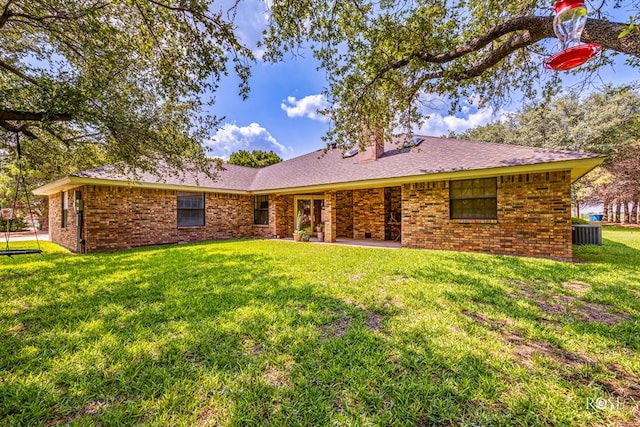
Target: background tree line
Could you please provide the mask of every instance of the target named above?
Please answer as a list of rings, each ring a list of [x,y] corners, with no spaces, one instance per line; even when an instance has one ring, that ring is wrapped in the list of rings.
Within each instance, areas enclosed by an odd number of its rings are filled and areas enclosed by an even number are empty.
[[[239,150],[231,154],[229,159],[226,163],[230,164],[256,168],[260,168],[282,162],[282,158],[273,151],[255,150],[250,151],[246,150]]]
[[[572,191],[572,197],[576,212],[576,216],[580,216],[580,207],[586,204],[603,204],[604,221],[639,223],[640,183],[640,93],[637,87],[609,87],[581,98],[575,94],[566,94],[558,97],[549,102],[528,105],[516,113],[510,114],[495,122],[451,136],[459,138],[501,143],[578,151],[585,151],[606,154],[607,158],[602,166],[591,172],[574,184]]]

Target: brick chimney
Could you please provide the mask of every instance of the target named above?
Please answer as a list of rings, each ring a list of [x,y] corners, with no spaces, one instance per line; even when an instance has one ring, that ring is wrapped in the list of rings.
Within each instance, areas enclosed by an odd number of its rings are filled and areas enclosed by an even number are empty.
[[[366,141],[364,150],[358,153],[358,163],[373,161],[382,156],[384,152],[384,141],[382,129],[376,129],[372,132],[367,128],[363,126],[363,129],[361,133],[363,139]]]

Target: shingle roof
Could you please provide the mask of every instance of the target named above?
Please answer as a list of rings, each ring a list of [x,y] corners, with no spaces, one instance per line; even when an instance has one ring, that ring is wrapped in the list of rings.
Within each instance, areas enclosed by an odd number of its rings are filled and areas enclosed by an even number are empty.
[[[136,176],[122,175],[110,166],[83,171],[37,189],[35,194],[51,194],[54,190],[59,191],[62,186],[71,187],[73,183],[95,180],[134,182],[150,186],[190,187],[206,189],[210,191],[273,192],[307,187],[330,186],[366,185],[367,181],[408,179],[417,180],[436,174],[450,174],[499,168],[511,168],[522,170],[535,167],[549,169],[571,167],[573,179],[577,179],[603,161],[604,157],[598,154],[577,152],[423,136],[423,141],[419,146],[411,148],[400,148],[396,145],[386,145],[384,154],[378,160],[359,163],[357,156],[345,158],[341,149],[333,149],[326,152],[319,150],[260,169],[224,164],[224,170],[216,171],[217,177],[214,181],[202,173],[187,173],[177,176],[167,174],[161,178],[151,173],[140,173]]]
[[[329,184],[347,183],[367,180],[404,177],[515,166],[522,166],[584,159],[601,158],[601,155],[530,147],[422,136],[423,141],[418,147],[401,149],[396,145],[386,145],[384,154],[375,161],[359,163],[357,157],[343,158],[341,149],[330,150],[325,154],[320,150],[259,170],[251,188],[254,191],[271,190]]]
[[[214,171],[215,179],[211,178],[202,172],[194,172],[188,171],[177,175],[169,173],[162,174],[160,169],[158,174],[154,174],[147,172],[136,172],[136,174],[127,175],[120,173],[112,166],[105,166],[87,170],[72,174],[72,177],[121,181],[131,181],[145,183],[154,183],[171,185],[201,187],[224,190],[245,191],[249,190],[254,180],[258,170],[254,168],[225,164],[222,171]]]

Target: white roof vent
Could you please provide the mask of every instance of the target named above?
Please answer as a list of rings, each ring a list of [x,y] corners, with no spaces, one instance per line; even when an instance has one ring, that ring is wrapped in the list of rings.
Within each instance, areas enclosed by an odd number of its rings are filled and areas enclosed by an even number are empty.
[[[343,158],[347,158],[355,156],[358,152],[359,151],[358,148],[353,148],[343,154]]]

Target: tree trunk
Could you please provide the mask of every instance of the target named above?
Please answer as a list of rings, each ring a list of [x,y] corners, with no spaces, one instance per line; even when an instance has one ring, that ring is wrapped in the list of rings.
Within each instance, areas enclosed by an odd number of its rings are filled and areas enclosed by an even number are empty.
[[[615,213],[614,222],[616,223],[620,223],[621,213],[621,207],[622,203],[621,200],[617,199],[615,203]]]
[[[580,218],[580,203],[577,199],[576,201],[576,217],[579,218]]]
[[[602,213],[603,215],[602,222],[606,222],[605,223],[609,221],[609,207],[610,203],[608,199],[604,199],[603,202],[603,209]]]
[[[630,222],[630,210],[629,201],[625,200],[624,202],[623,200],[623,209],[624,217],[623,222],[627,224],[631,223]]]
[[[630,219],[631,223],[637,224],[638,222],[638,200],[635,200],[632,206]]]
[[[607,210],[608,222],[614,222],[614,218],[613,213],[614,212],[613,205],[613,201],[610,201],[607,206]]]

